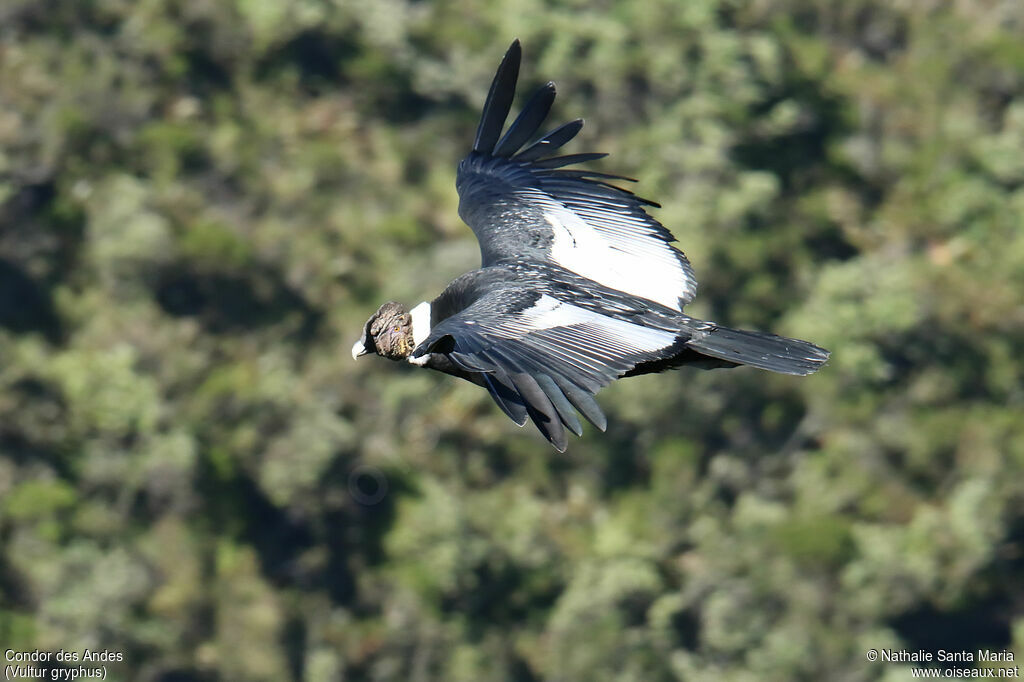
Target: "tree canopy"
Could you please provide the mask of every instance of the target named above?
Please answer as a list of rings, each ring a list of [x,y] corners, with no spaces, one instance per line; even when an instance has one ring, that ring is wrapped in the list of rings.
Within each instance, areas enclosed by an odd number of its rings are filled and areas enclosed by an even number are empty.
[[[943,3],[870,0],[417,1],[7,0],[0,7],[0,648],[121,651],[110,680],[590,681],[907,679],[907,665],[865,661],[867,649],[1024,649],[1024,4],[994,0]],[[693,263],[700,283],[693,315],[811,340],[834,352],[824,370],[804,380],[745,369],[675,372],[617,382],[600,394],[609,432],[590,429],[559,456],[535,433],[513,426],[477,386],[383,361],[353,363],[348,351],[366,317],[385,299],[417,304],[478,263],[477,244],[456,213],[455,164],[467,152],[494,67],[514,36],[524,43],[523,91],[555,79],[560,92],[551,120],[587,119],[571,150],[611,152],[592,168],[631,175]]]

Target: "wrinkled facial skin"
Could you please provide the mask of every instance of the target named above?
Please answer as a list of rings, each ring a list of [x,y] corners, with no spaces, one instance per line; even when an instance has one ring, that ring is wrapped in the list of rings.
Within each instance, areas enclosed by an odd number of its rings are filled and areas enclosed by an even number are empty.
[[[370,353],[375,353],[392,360],[404,360],[410,355],[414,347],[410,315],[406,313],[401,303],[389,302],[382,305],[368,321],[364,328],[363,336],[353,349],[354,356]]]

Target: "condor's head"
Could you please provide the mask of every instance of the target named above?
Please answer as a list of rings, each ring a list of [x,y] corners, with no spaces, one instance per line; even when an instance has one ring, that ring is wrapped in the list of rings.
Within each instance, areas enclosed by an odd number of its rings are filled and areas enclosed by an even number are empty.
[[[398,361],[406,359],[411,353],[415,346],[413,335],[411,315],[398,302],[386,302],[365,323],[362,337],[352,346],[352,355],[354,359],[367,354],[377,354],[392,360]]]

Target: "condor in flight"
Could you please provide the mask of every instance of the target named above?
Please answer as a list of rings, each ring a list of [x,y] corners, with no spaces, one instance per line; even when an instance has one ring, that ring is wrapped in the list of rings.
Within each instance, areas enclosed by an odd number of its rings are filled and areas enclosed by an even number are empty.
[[[581,130],[580,118],[556,128],[520,151],[537,134],[553,103],[556,88],[550,81],[532,96],[505,134],[501,134],[514,97],[522,52],[517,39],[505,54],[489,91],[471,153],[459,164],[456,184],[460,199],[459,214],[479,239],[482,267],[457,278],[433,301],[421,303],[408,312],[396,302],[385,303],[370,317],[352,350],[353,358],[372,353],[458,376],[486,388],[499,407],[521,427],[529,417],[558,451],[567,449],[567,431],[583,433],[577,411],[603,432],[607,421],[593,396],[614,379],[689,365],[706,368],[746,365],[795,376],[812,374],[827,360],[830,352],[808,342],[759,332],[730,329],[685,315],[682,310],[695,296],[697,282],[687,257],[672,245],[672,234],[644,210],[654,204],[608,182],[630,178],[568,167],[605,156],[597,152],[553,156]]]

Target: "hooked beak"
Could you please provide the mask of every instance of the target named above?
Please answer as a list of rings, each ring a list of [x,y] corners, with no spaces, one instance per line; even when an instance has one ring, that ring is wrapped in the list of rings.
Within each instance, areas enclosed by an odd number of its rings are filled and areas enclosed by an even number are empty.
[[[351,353],[353,360],[357,360],[361,356],[369,354],[369,351],[365,348],[365,344],[363,343],[362,338],[353,345]]]

